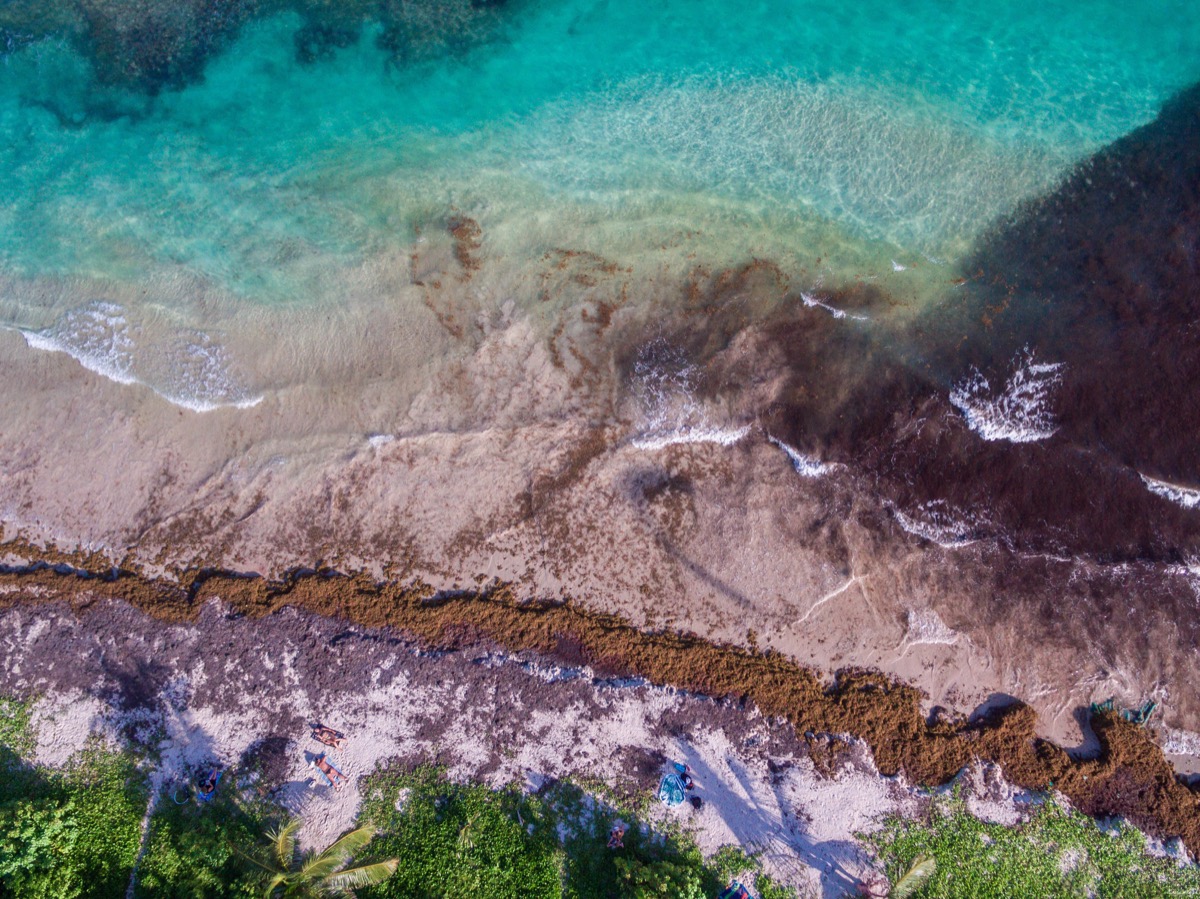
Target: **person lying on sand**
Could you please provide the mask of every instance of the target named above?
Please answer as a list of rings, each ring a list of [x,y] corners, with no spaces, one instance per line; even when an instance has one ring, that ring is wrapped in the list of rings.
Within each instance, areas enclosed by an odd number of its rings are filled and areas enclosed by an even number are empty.
[[[324,725],[317,725],[312,732],[313,738],[326,745],[339,750],[343,748],[347,741],[347,737],[342,733]]]
[[[325,775],[325,779],[336,789],[340,789],[342,785],[349,782],[349,778],[329,763],[324,755],[314,758],[310,763],[310,766],[315,766],[321,773]]]

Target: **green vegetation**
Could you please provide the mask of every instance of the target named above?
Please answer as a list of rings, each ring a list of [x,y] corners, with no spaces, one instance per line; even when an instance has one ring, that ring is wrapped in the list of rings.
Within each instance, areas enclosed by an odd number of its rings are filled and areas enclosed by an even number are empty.
[[[32,754],[35,747],[30,724],[31,709],[32,703],[19,701],[11,698],[0,697],[0,753],[7,752],[18,757],[26,757]],[[0,759],[2,765],[4,759]]]
[[[513,789],[493,791],[484,786],[448,783],[437,769],[422,768],[410,775],[381,771],[366,780],[361,820],[378,828],[379,835],[369,848],[377,856],[396,857],[398,864],[396,875],[379,887],[363,891],[364,896],[422,899],[483,896],[493,899],[561,897],[561,854],[538,800]]]
[[[796,892],[764,877],[757,859],[732,846],[706,860],[681,828],[651,829],[641,808],[631,808],[609,789],[562,781],[531,795],[513,786],[495,791],[483,785],[451,783],[439,768],[422,767],[411,772],[382,769],[364,780],[360,826],[321,852],[297,858],[294,836],[299,826],[256,790],[240,790],[232,773],[210,803],[176,802],[169,790],[161,796],[151,818],[138,871],[136,896],[176,899],[246,899],[265,896],[328,895],[353,888],[362,899],[710,899],[733,877],[752,882],[760,899],[796,899]],[[956,796],[937,804],[927,821],[893,819],[862,841],[877,854],[897,895],[918,899],[1182,899],[1200,896],[1200,868],[1149,855],[1145,838],[1131,827],[1099,828],[1091,819],[1048,802],[1017,828],[981,822]],[[115,752],[95,742],[59,770],[27,764],[32,748],[29,705],[0,698],[0,897],[20,899],[102,899],[124,895],[138,854],[142,819],[150,797],[147,777],[131,751]],[[619,819],[626,824],[622,849],[608,849],[609,830]],[[272,854],[255,856],[254,847],[265,845]],[[363,862],[345,869],[361,853]]]
[[[561,781],[533,796],[513,787],[494,791],[482,785],[450,783],[439,769],[424,766],[408,774],[382,770],[365,781],[362,819],[378,829],[379,835],[369,848],[377,856],[397,856],[397,876],[360,895],[393,899],[466,899],[483,895],[495,899],[647,899],[651,897],[714,897],[733,875],[757,870],[758,862],[730,846],[706,862],[693,842],[679,831],[654,832],[632,810],[607,806],[575,784]],[[795,892],[759,878],[763,899],[795,899]],[[611,827],[619,818],[628,824],[622,850],[610,850],[607,845]]]
[[[881,831],[863,838],[865,843],[877,851],[892,882],[897,883],[922,855],[936,859],[936,871],[911,896],[927,899],[1061,899],[1093,896],[1097,899],[1170,899],[1200,896],[1200,869],[1194,866],[1181,867],[1173,860],[1149,856],[1145,838],[1135,829],[1122,826],[1112,831],[1100,830],[1091,819],[1047,801],[1026,824],[1014,827],[986,823],[969,814],[963,803],[954,798],[936,808],[929,823],[900,819],[889,820]]]
[[[25,766],[8,746],[0,763],[5,767],[0,782],[0,894],[41,899],[84,899],[123,895],[138,850],[141,820],[149,797],[145,779],[130,757],[92,745],[61,771],[48,771]]]
[[[240,855],[235,847],[246,849],[260,841],[264,832],[281,817],[279,810],[263,802],[240,802],[231,783],[219,789],[211,801],[202,805],[193,801],[177,805],[169,789],[161,798],[151,821],[144,854],[138,869],[136,896],[175,899],[234,899],[238,897],[262,897],[264,876]]]

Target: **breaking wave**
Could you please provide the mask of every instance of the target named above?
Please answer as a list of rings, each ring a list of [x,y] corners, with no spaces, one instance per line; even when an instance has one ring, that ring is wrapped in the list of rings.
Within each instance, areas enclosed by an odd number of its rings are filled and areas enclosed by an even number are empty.
[[[774,445],[783,451],[788,458],[796,472],[805,478],[816,478],[827,474],[834,466],[822,462],[815,458],[802,453],[792,446],[768,434],[768,440]]]
[[[202,332],[179,330],[158,339],[147,339],[142,329],[130,324],[121,305],[98,300],[63,314],[53,326],[39,330],[19,329],[27,344],[34,349],[68,354],[87,370],[120,384],[140,384],[174,405],[196,412],[206,412],[225,407],[248,408],[259,403],[263,397],[250,394],[229,375],[231,364],[227,351]]]
[[[953,510],[944,500],[934,500],[922,504],[909,514],[893,507],[893,515],[903,530],[946,548],[960,548],[976,542],[983,536],[985,522],[974,515]]]
[[[1153,493],[1179,505],[1187,509],[1200,509],[1200,489],[1188,488],[1151,478],[1143,474],[1139,473],[1141,479],[1147,488]]]
[[[1061,383],[1063,363],[1038,363],[1033,352],[1027,348],[1014,359],[1014,369],[1000,392],[994,391],[985,375],[974,367],[971,375],[954,386],[950,393],[950,401],[963,415],[971,429],[985,440],[1019,443],[1033,442],[1049,438],[1059,429],[1050,407],[1052,391]]]
[[[820,308],[828,312],[836,319],[851,319],[861,321],[867,321],[868,317],[860,314],[850,313],[827,304],[811,294],[802,292],[801,297],[802,301],[806,307],[813,308]]]
[[[660,339],[645,345],[638,354],[633,370],[633,392],[639,404],[643,423],[637,435],[630,442],[636,449],[655,450],[678,444],[709,443],[730,446],[744,438],[750,431],[750,425],[734,426],[714,424],[706,407],[695,396],[699,370],[685,358],[681,351]]]

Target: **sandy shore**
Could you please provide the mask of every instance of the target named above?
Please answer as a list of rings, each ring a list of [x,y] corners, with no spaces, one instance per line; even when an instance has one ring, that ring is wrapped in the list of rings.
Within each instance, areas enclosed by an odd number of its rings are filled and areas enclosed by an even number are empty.
[[[730,842],[761,853],[767,871],[785,882],[835,895],[870,873],[870,862],[853,839],[891,814],[918,814],[929,798],[900,777],[882,777],[862,741],[804,740],[789,726],[740,706],[635,682],[596,678],[588,672],[488,651],[430,653],[388,634],[287,611],[257,622],[252,630],[217,603],[209,603],[193,626],[167,626],[121,605],[102,604],[79,615],[62,606],[9,610],[0,617],[0,641],[5,649],[0,682],[2,692],[38,696],[34,716],[38,761],[60,765],[93,734],[141,746],[159,757],[153,778],[166,789],[206,764],[256,767],[278,801],[305,820],[304,842],[315,845],[334,837],[352,822],[359,806],[358,779],[384,760],[404,764],[438,762],[456,779],[478,779],[497,786],[517,782],[534,791],[554,777],[600,778],[628,798],[651,791],[670,760],[686,761],[695,771],[704,805],[700,811],[653,806],[654,819],[682,822],[707,854]],[[994,768],[979,765],[961,780],[972,811],[988,819],[1012,823],[1027,813],[1030,796],[1009,786]],[[309,737],[309,725],[319,719],[351,735],[348,746],[331,756],[352,782],[339,792],[317,783],[306,760],[323,748]]]

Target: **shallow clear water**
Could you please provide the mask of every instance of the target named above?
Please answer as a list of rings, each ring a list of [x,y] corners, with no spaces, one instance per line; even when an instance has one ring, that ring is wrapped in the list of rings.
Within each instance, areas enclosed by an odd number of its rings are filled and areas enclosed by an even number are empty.
[[[438,52],[445,34],[430,29],[430,50],[399,66],[376,44],[380,26],[368,24],[356,43],[308,66],[297,61],[294,14],[253,22],[205,68],[201,82],[152,98],[94,84],[88,62],[61,40],[45,39],[7,53],[0,68],[0,184],[0,263],[11,274],[133,279],[180,269],[250,300],[321,299],[337,289],[330,272],[411,242],[415,229],[453,206],[472,212],[510,251],[531,253],[560,242],[626,257],[682,228],[703,231],[709,253],[829,249],[822,242],[882,241],[891,253],[954,255],[990,219],[1054,180],[1071,162],[1151,118],[1164,98],[1200,75],[1200,30],[1185,3],[947,3],[640,2],[509,3],[463,50]]]
[[[34,350],[65,350],[91,370],[124,383],[147,383],[164,399],[197,410],[247,402],[306,379],[327,387],[340,376],[301,365],[325,339],[330,309],[347,317],[335,340],[345,368],[372,350],[355,344],[380,307],[415,303],[406,285],[422,283],[419,261],[457,215],[479,222],[484,270],[447,302],[472,305],[453,314],[470,322],[482,298],[530,314],[548,334],[544,284],[531,273],[557,250],[591,252],[632,275],[633,305],[669,302],[670,290],[642,288],[656,272],[679,278],[696,266],[714,269],[755,258],[775,260],[807,290],[857,279],[877,280],[912,309],[938,300],[976,238],[1022,200],[1048,191],[1078,161],[1153,118],[1165,99],[1200,76],[1200,31],[1182,2],[1135,10],[1125,3],[831,4],[792,2],[513,2],[481,12],[465,0],[415,2],[403,54],[397,54],[386,22],[343,18],[349,36],[307,56],[298,51],[313,24],[294,12],[253,19],[220,40],[191,77],[160,92],[104,80],[84,41],[53,33],[31,42],[9,41],[0,76],[0,324],[23,331]],[[587,299],[586,278],[562,285],[554,311]],[[286,331],[301,347],[271,352]],[[447,280],[431,262],[431,283]]]

